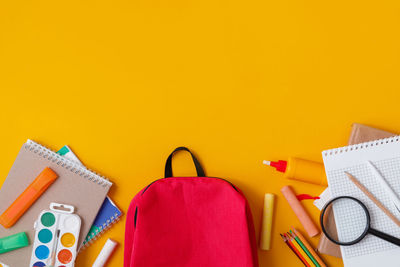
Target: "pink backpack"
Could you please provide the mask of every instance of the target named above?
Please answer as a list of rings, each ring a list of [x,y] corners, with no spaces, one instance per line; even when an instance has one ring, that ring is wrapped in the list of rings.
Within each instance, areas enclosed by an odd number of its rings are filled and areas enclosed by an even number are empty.
[[[258,267],[257,249],[251,212],[245,197],[239,189],[229,182],[220,178],[206,177],[203,169],[194,155],[186,147],[179,147],[173,151],[167,160],[165,168],[165,178],[154,181],[138,193],[133,199],[128,210],[126,222],[124,261],[124,267],[246,267]],[[197,172],[197,177],[172,177],[172,157],[174,153],[181,150],[188,151],[192,156]]]

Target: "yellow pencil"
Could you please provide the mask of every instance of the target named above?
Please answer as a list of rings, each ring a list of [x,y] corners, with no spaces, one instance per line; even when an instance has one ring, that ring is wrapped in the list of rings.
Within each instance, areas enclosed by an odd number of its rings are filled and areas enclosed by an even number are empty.
[[[301,240],[303,244],[308,250],[321,267],[327,267],[327,266],[323,261],[318,255],[309,243],[304,237],[297,229],[293,228],[293,231],[296,236]]]
[[[305,260],[309,266],[315,266],[314,264],[303,249],[301,247],[293,237],[288,234],[286,234],[286,235],[290,241],[291,241],[294,246],[299,252],[301,255]]]

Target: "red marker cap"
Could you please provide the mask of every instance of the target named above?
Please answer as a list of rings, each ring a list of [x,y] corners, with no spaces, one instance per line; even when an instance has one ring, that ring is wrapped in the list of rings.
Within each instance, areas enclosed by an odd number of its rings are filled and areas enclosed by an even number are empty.
[[[263,164],[271,166],[276,168],[277,171],[282,172],[286,172],[287,165],[287,161],[282,160],[276,161],[268,161],[264,160],[263,163]]]

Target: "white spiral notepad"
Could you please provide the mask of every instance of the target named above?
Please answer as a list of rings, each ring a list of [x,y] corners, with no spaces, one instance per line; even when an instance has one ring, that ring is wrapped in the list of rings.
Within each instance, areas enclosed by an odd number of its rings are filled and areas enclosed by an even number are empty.
[[[382,187],[376,181],[366,162],[371,161],[379,170],[394,191],[400,196],[400,136],[395,136],[390,138],[373,141],[345,147],[323,151],[322,153],[330,191],[332,197],[345,196],[352,196],[363,202],[367,207],[371,216],[371,227],[394,236],[400,239],[400,229],[366,196],[349,180],[344,172],[347,171],[357,178],[367,189],[397,217],[400,218],[400,214],[396,209],[391,200]],[[345,267],[374,267],[378,266],[393,267],[400,266],[400,247],[380,239],[371,235],[367,235],[361,242],[351,246],[341,246],[341,250]],[[339,236],[342,236],[351,231],[354,224],[360,219],[353,215],[349,209],[343,208],[339,209],[335,209],[335,219]]]

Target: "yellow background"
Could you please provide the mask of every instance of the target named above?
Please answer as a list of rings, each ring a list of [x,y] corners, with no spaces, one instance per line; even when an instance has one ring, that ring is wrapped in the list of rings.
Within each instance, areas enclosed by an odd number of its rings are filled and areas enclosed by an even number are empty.
[[[197,153],[209,175],[227,178],[244,191],[251,205],[258,234],[264,192],[278,194],[273,231],[272,251],[259,253],[262,266],[302,266],[281,240],[278,233],[286,231],[292,226],[301,227],[278,189],[291,183],[298,193],[319,194],[324,188],[284,180],[281,175],[261,164],[263,159],[284,159],[290,155],[321,161],[321,150],[346,144],[352,122],[358,122],[400,132],[399,118],[400,22],[398,1],[246,0],[140,0],[84,1],[15,0],[0,2],[0,145],[0,182],[5,178],[22,143],[29,137],[56,150],[67,143],[87,166],[109,177],[115,184],[109,194],[125,213],[131,199],[140,189],[162,175],[166,157],[176,146],[185,145]],[[79,256],[77,267],[90,266],[107,238],[113,238],[123,245],[124,220],[117,224],[92,246]],[[176,174],[193,174],[191,162],[182,154],[175,159]],[[123,266],[123,249],[121,245],[108,266]],[[325,260],[332,266],[341,266],[341,260],[326,256]],[[306,205],[316,220],[319,212],[309,201]]]

